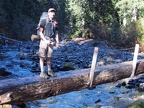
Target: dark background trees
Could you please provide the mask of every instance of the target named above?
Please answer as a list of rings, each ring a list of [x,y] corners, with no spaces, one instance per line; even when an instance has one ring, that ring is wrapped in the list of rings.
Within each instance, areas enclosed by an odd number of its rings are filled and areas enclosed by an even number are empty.
[[[93,38],[99,40],[104,40],[108,42],[110,46],[131,46],[135,44],[137,42],[141,42],[139,43],[143,44],[143,38],[144,32],[143,34],[144,23],[143,19],[144,15],[144,9],[143,5],[144,1],[142,0],[130,0],[132,1],[126,0],[17,0],[19,1],[13,0],[0,0],[0,33],[9,37],[21,40],[30,40],[30,37],[32,33],[34,33],[41,14],[43,12],[48,10],[48,8],[53,7],[57,10],[56,17],[58,21],[59,25],[59,29],[60,35],[64,35],[68,38],[82,37],[87,38]],[[135,13],[134,9],[138,10]],[[133,18],[134,20],[131,19]]]

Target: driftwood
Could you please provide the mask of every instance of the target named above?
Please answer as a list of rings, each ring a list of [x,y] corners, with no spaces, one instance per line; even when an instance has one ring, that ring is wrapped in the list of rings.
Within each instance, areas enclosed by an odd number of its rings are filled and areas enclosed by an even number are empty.
[[[14,79],[8,79],[0,81],[0,104],[17,104],[35,100],[40,99],[46,98],[52,96],[69,92],[79,90],[86,88],[88,88],[88,85],[86,84],[89,78],[89,75],[90,69],[84,69],[80,70],[76,70],[72,71],[62,72],[57,73],[57,77],[56,78],[44,79],[39,78],[39,76],[29,77],[20,78]],[[97,68],[94,74],[93,84],[93,88],[94,87],[101,84],[112,82],[122,79],[130,77],[132,70],[132,61],[128,62],[122,62],[124,63],[110,65],[98,67]],[[143,73],[144,67],[144,60],[139,60],[137,64],[136,73],[138,74]]]

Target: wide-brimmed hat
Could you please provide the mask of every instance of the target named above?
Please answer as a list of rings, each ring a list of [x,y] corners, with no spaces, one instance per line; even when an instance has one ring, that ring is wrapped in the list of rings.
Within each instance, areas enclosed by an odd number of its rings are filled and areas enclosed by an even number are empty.
[[[57,11],[53,8],[49,8],[48,11],[48,12],[52,12],[52,11],[56,12]]]

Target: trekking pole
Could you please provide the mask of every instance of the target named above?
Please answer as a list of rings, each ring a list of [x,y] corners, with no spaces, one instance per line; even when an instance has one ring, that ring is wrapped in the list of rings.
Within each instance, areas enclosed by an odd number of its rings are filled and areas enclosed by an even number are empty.
[[[56,48],[56,52],[58,55],[58,48]]]
[[[54,47],[54,49],[56,52],[57,55],[58,53],[58,48],[56,47]]]

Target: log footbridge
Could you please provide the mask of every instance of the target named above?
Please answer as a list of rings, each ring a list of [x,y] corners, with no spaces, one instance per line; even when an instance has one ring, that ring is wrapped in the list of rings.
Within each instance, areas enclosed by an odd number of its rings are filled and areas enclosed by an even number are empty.
[[[87,84],[88,78],[89,80],[89,75],[90,69],[83,69],[81,70],[77,70],[62,72],[58,72],[56,77],[48,79],[39,78],[39,76],[27,77],[20,78],[14,79],[9,79],[1,80],[0,83],[0,105],[9,104],[17,104],[35,100],[39,99],[43,99],[48,97],[73,91],[80,90],[85,88],[89,88],[89,86]],[[117,81],[121,79],[127,78],[130,77],[130,76],[132,72],[132,61],[128,61],[130,62],[126,62],[115,64],[109,65],[97,67],[97,68],[94,73],[94,77],[92,87],[102,84]],[[144,72],[144,59],[140,60],[138,60],[136,70],[136,74],[139,74]]]

